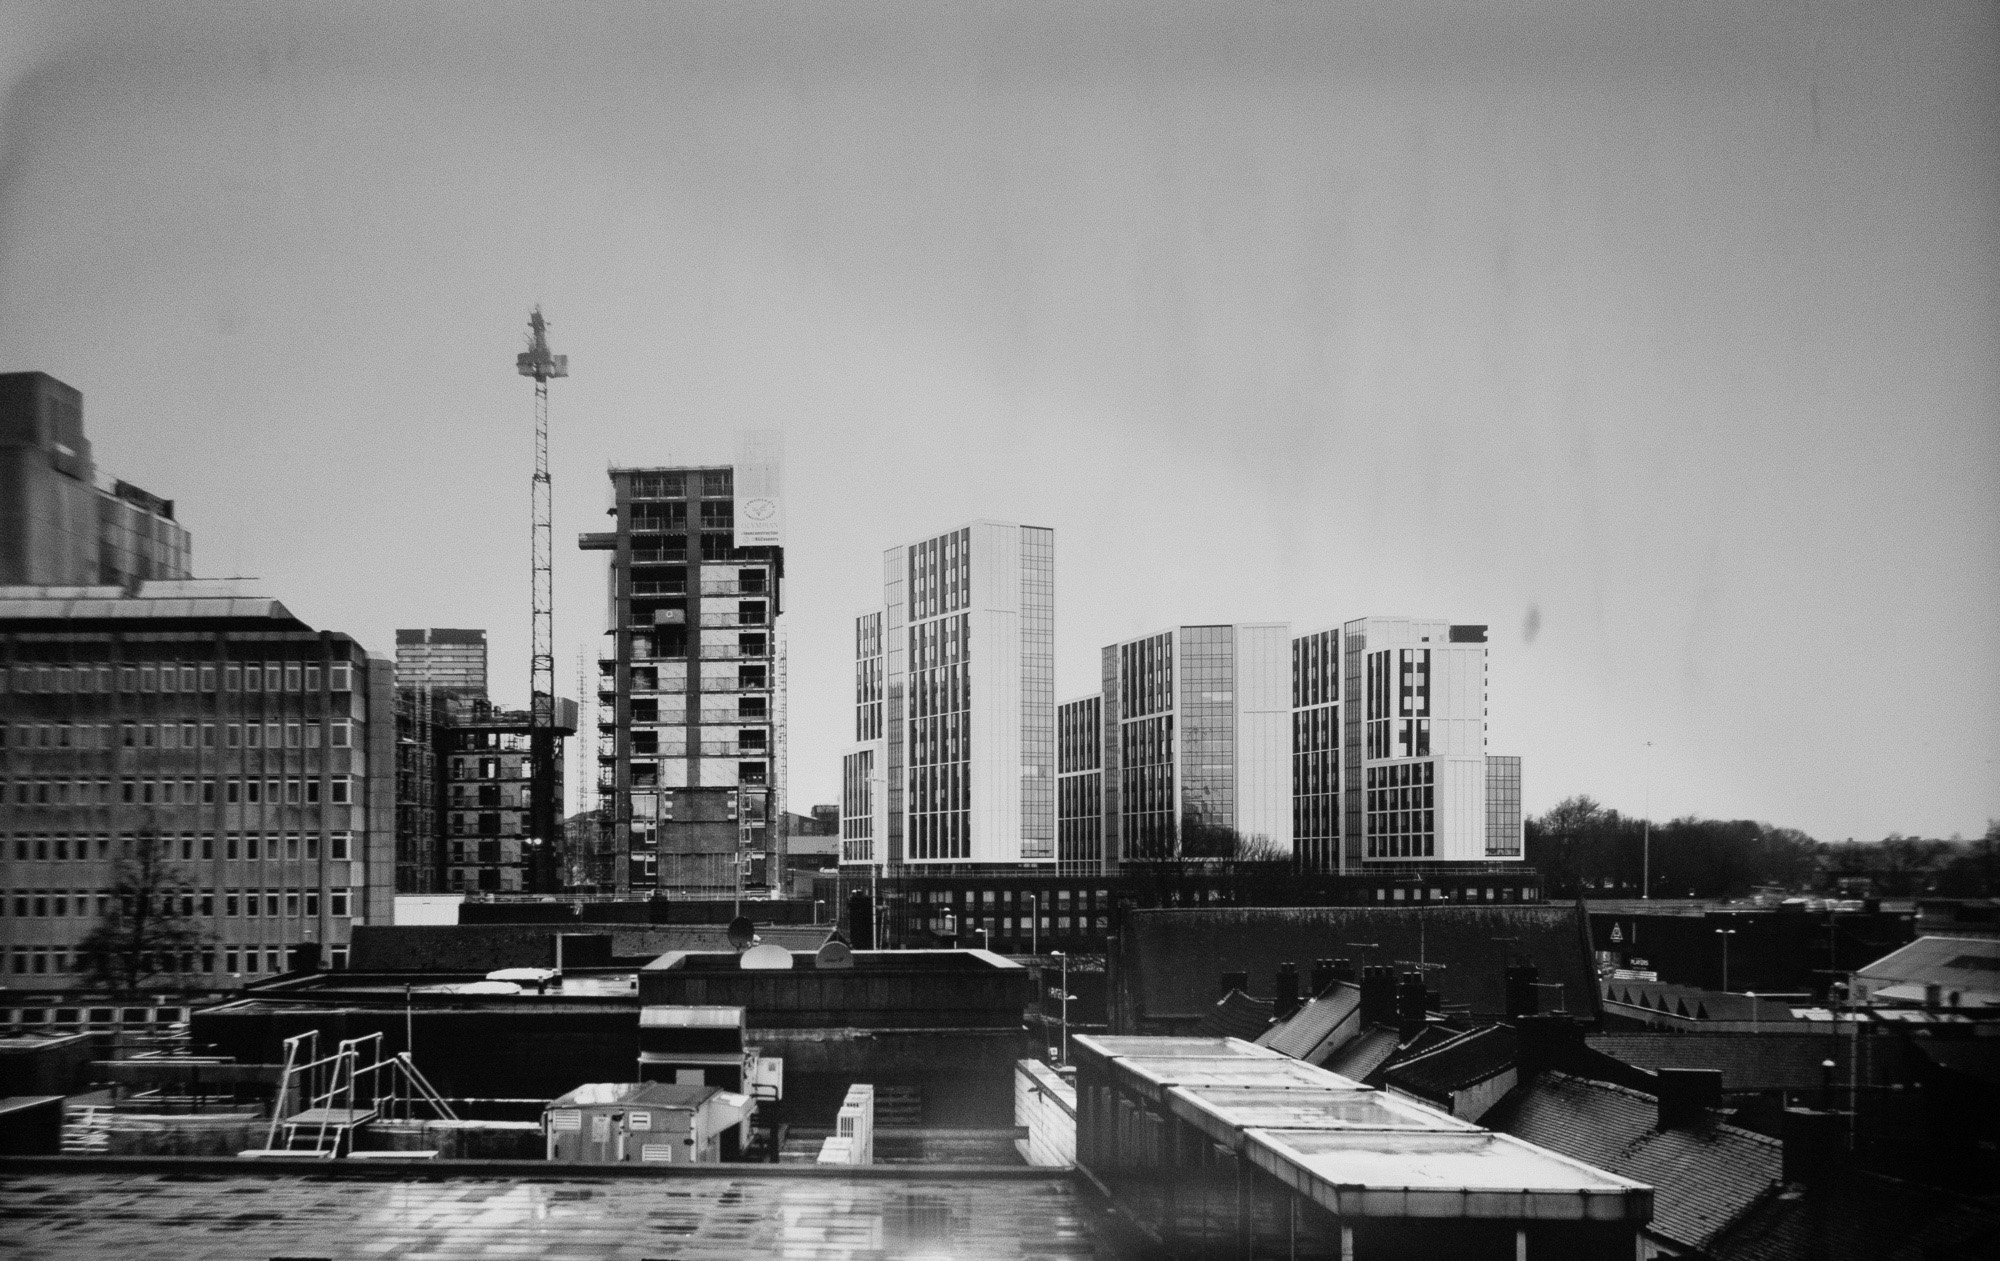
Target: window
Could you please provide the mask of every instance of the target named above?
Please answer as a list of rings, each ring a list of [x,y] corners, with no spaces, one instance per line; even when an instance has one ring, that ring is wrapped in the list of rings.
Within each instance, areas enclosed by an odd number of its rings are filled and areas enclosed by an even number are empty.
[[[214,748],[216,741],[216,728],[214,724],[203,724],[201,728],[201,748]]]
[[[304,781],[305,795],[305,803],[310,804],[317,804],[321,801],[320,790],[320,782],[316,779]]]
[[[249,780],[245,782],[246,794],[246,802],[250,804],[260,804],[262,799],[262,781]]]
[[[240,912],[239,902],[240,894],[234,890],[226,890],[223,897],[224,913],[226,917],[237,917]],[[230,970],[234,970],[233,964]]]
[[[739,623],[745,625],[762,625],[765,620],[766,603],[762,601],[747,601],[739,601]]]
[[[351,724],[347,719],[333,721],[330,726],[330,745],[334,748],[345,748],[350,747],[351,733]]]
[[[321,724],[317,721],[309,721],[305,726],[305,748],[310,749],[316,749],[321,747]]]
[[[236,664],[227,664],[224,669],[224,690],[230,692],[237,692],[243,690],[243,666]],[[232,964],[231,971],[235,970]]]
[[[285,804],[301,804],[301,782],[297,780],[290,780],[285,782]]]
[[[244,725],[245,748],[256,749],[261,747],[262,731],[261,724],[252,723]]]
[[[350,916],[350,889],[343,887],[331,889],[329,895],[329,912],[332,916],[345,918]]]
[[[316,917],[320,914],[319,894],[315,891],[308,890],[304,895],[304,914],[308,917]]]
[[[349,852],[351,837],[349,832],[342,831],[332,833],[329,838],[329,857],[334,860],[347,860],[350,856]]]
[[[351,666],[343,664],[331,666],[329,672],[329,689],[336,692],[346,692],[351,690]]]
[[[285,667],[285,690],[289,692],[297,692],[301,690],[302,684],[302,674],[301,665],[289,663]]]
[[[214,665],[205,665],[200,667],[199,681],[201,692],[215,692],[217,683],[217,671]]]
[[[350,804],[350,778],[346,776],[334,776],[331,782],[331,804]]]
[[[309,665],[305,667],[304,682],[305,690],[310,693],[315,693],[321,690],[321,668],[317,665]]]
[[[271,749],[278,749],[284,747],[283,738],[283,723],[272,722],[266,725],[265,747]]]
[[[308,835],[305,839],[305,858],[309,861],[317,861],[319,857],[319,837],[315,835]]]
[[[249,663],[244,668],[244,690],[248,692],[259,692],[263,690],[263,671],[260,663]]]
[[[286,747],[295,749],[303,747],[303,734],[301,724],[295,722],[286,725]]]
[[[254,835],[244,837],[244,853],[247,860],[258,860],[260,856],[260,849],[261,837]]]
[[[229,724],[225,729],[225,747],[232,749],[241,748],[243,739],[242,728],[239,724]]]

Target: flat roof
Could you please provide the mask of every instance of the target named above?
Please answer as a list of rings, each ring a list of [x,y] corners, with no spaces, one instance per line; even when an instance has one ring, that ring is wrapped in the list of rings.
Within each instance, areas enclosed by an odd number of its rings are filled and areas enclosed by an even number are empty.
[[[1209,1057],[1119,1058],[1112,1061],[1112,1070],[1125,1086],[1157,1102],[1163,1102],[1172,1087],[1210,1085],[1324,1090],[1331,1089],[1364,1089],[1361,1084],[1285,1056],[1272,1060],[1243,1056]]]
[[[1243,1132],[1252,1128],[1466,1132],[1477,1132],[1479,1127],[1411,1100],[1367,1088],[1314,1090],[1245,1086],[1180,1086],[1167,1093],[1168,1109],[1218,1142],[1240,1148]]]
[[[1159,1057],[1166,1056],[1240,1056],[1264,1059],[1286,1058],[1280,1053],[1247,1041],[1231,1037],[1164,1037],[1078,1034],[1072,1037],[1073,1046],[1090,1054],[1093,1059],[1106,1060],[1127,1056]]]
[[[1502,1134],[1484,1131],[1461,1133],[1250,1129],[1245,1136],[1245,1153],[1252,1163],[1333,1213],[1345,1216],[1625,1221],[1644,1222],[1652,1216],[1652,1188]]]
[[[971,1261],[1118,1256],[1105,1214],[1083,1201],[1065,1170],[956,1171],[948,1178],[923,1170],[862,1169],[835,1175],[816,1167],[737,1165],[627,1167],[619,1176],[552,1162],[492,1162],[472,1171],[442,1160],[417,1169],[368,1168],[372,1162],[317,1161],[311,1169],[183,1158],[145,1168],[5,1165],[0,1171],[8,1243],[16,1256],[108,1257],[178,1256],[257,1261],[280,1255],[351,1259],[426,1256],[559,1256],[575,1261],[633,1261],[652,1256],[698,1261],[780,1256],[798,1261],[866,1256],[949,1257]]]

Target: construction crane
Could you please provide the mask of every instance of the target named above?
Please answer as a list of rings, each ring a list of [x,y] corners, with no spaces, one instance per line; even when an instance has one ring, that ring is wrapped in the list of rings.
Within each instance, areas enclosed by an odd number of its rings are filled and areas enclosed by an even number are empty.
[[[535,462],[532,482],[530,760],[529,844],[534,848],[527,865],[536,892],[551,892],[557,869],[556,839],[560,822],[555,813],[555,787],[560,770],[556,752],[556,723],[553,654],[552,541],[552,488],[548,464],[548,381],[567,376],[567,356],[551,353],[541,310],[537,305],[530,314],[528,349],[517,355],[517,372],[535,380]]]

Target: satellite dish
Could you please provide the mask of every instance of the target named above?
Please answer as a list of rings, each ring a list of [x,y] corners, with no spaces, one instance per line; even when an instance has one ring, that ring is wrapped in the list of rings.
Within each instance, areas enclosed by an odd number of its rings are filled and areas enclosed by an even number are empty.
[[[747,950],[740,956],[739,965],[743,970],[791,970],[795,965],[790,951],[774,944],[762,944]]]
[[[822,970],[839,969],[851,969],[854,965],[852,952],[845,943],[835,940],[829,940],[818,949],[816,956],[815,967]]]
[[[728,939],[733,947],[740,952],[746,950],[756,942],[754,926],[750,919],[739,915],[728,924],[726,931]]]

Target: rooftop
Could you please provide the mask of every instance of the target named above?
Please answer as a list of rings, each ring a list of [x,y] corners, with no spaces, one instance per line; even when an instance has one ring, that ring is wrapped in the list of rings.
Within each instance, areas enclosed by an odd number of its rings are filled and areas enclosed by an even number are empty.
[[[1360,1002],[1359,988],[1351,983],[1338,982],[1323,994],[1310,1001],[1289,1019],[1265,1031],[1256,1041],[1284,1054],[1313,1063],[1320,1063],[1326,1053],[1357,1033]]]
[[[139,621],[180,620],[221,621],[256,620],[272,624],[271,629],[302,630],[310,629],[278,601],[257,593],[255,580],[233,579],[145,581],[135,596],[116,586],[0,586],[0,620],[72,623],[103,622],[123,624]]]
[[[1645,1182],[1656,1188],[1651,1232],[1688,1248],[1705,1248],[1717,1235],[1775,1190],[1783,1168],[1780,1142],[1724,1123],[1710,1112],[1688,1125],[1660,1129],[1657,1100],[1636,1091],[1555,1072],[1543,1072],[1515,1088],[1483,1117],[1484,1124],[1602,1169]]]
[[[567,1261],[640,1261],[648,1257],[695,1261],[781,1256],[799,1261],[867,1256],[963,1258],[967,1261],[1117,1257],[1100,1211],[1080,1199],[1066,1175],[1037,1171],[939,1176],[904,1170],[870,1176],[821,1176],[780,1166],[685,1168],[674,1174],[649,1166],[644,1176],[587,1173],[584,1166],[433,1165],[421,1172],[343,1168],[348,1162],[327,1162],[309,1170],[224,1161],[156,1160],[121,1169],[18,1159],[0,1166],[9,1255],[23,1258],[181,1256],[226,1261],[266,1261],[275,1256],[390,1261],[401,1258],[561,1257]]]
[[[1513,1028],[1502,1023],[1467,1031],[1431,1049],[1392,1064],[1384,1075],[1385,1083],[1445,1106],[1454,1092],[1488,1080],[1514,1067],[1517,1056],[1517,1039]]]

